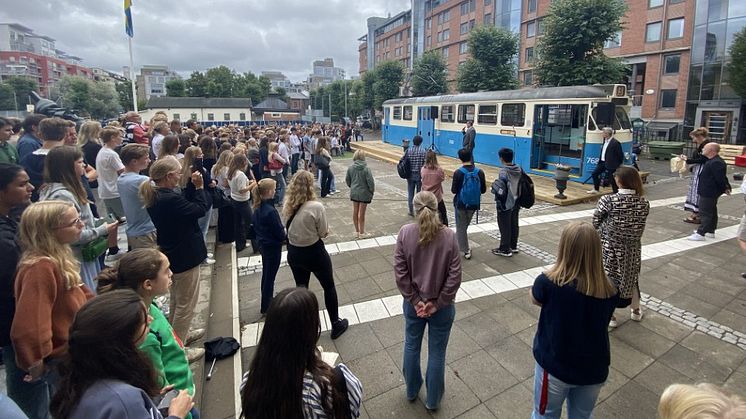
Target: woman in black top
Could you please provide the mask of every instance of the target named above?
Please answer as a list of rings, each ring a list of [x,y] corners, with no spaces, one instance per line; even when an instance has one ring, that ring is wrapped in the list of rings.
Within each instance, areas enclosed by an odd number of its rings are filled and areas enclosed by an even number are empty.
[[[181,176],[181,165],[171,158],[158,160],[151,166],[149,174],[155,185],[145,181],[140,187],[140,195],[157,231],[157,243],[161,251],[168,257],[173,275],[173,284],[171,288],[171,305],[169,320],[175,332],[187,345],[198,338],[202,330],[189,335],[189,329],[199,294],[199,264],[207,258],[207,250],[198,221],[207,211],[209,206],[205,193],[202,174],[198,172],[193,172],[190,179],[195,188],[185,188],[183,195],[175,191]]]

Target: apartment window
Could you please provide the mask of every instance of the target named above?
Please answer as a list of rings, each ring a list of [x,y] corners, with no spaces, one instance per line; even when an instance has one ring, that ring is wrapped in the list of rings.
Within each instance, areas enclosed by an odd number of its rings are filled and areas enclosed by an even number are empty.
[[[403,109],[403,120],[412,120],[413,112],[413,110],[411,104],[410,106],[404,106]]]
[[[437,36],[437,41],[439,42],[443,42],[449,40],[450,36],[450,31],[451,30],[447,29],[443,31],[438,33]]]
[[[542,36],[544,33],[544,19],[538,19],[537,22],[537,36]]]
[[[426,38],[426,47],[432,46],[431,45],[432,41],[432,37],[428,35]]]
[[[533,76],[532,71],[525,71],[524,74],[524,85],[527,86],[532,86],[533,84]]]
[[[650,0],[648,2],[649,4],[649,8],[653,8],[662,6],[664,2],[664,0]]]
[[[678,18],[676,19],[672,19],[668,21],[667,35],[667,39],[673,39],[682,38],[684,34],[684,18]]]
[[[212,113],[208,113],[208,121],[214,121],[214,114]]]
[[[461,15],[465,15],[472,12],[476,9],[476,0],[467,0],[466,2],[462,3],[460,7],[461,11]]]
[[[393,109],[393,119],[396,120],[401,120],[401,115],[402,109],[401,111],[401,106],[395,106]]]
[[[666,55],[664,58],[664,69],[663,74],[679,74],[681,54],[673,54],[671,55]]]
[[[468,51],[468,42],[461,42],[459,45],[459,54],[466,54]]]
[[[443,47],[441,50],[441,51],[443,58],[448,58],[449,56],[449,47]]]
[[[492,4],[492,0],[484,0],[484,6],[490,6]]]
[[[460,24],[460,35],[463,35],[469,32],[469,23],[467,22],[465,22]]]
[[[653,42],[660,41],[662,22],[656,22],[647,24],[646,29],[646,42]]]
[[[501,126],[523,126],[525,119],[525,104],[519,103],[521,104],[503,104],[501,111]]]
[[[479,105],[478,123],[481,124],[496,125],[497,121],[497,105]]]
[[[450,19],[450,9],[448,9],[438,14],[438,24],[442,24],[449,21]]]
[[[534,49],[533,47],[529,47],[525,49],[525,62],[528,63],[532,63],[534,59]]]
[[[474,121],[475,109],[475,105],[458,105],[458,123],[464,123],[468,120]]]
[[[660,91],[661,93],[661,99],[660,108],[671,108],[669,109],[675,108],[676,104],[677,94],[677,89],[664,89]]]
[[[469,28],[470,30],[474,28],[475,26],[475,19],[473,19],[469,21]]]
[[[530,38],[536,36],[536,21],[532,21],[527,23],[526,29],[527,33],[527,37]]]
[[[395,42],[401,42],[403,37],[403,33],[402,32],[398,32],[400,33],[395,34]]]
[[[429,18],[425,20],[425,25],[426,29],[431,29],[432,19],[433,18]]]
[[[231,114],[229,113],[224,113],[224,121],[230,121],[231,119]]]
[[[441,122],[453,122],[455,121],[454,116],[454,106],[452,105],[443,105],[441,108]]]
[[[528,0],[527,5],[527,12],[530,13],[535,13],[537,9],[537,0]]]
[[[388,47],[389,43],[389,38],[386,38],[383,43],[383,47],[386,48],[384,47]]]
[[[190,118],[191,119],[196,120],[197,118],[197,113],[191,113]]]
[[[684,2],[686,0],[669,0],[669,4],[675,4]]]
[[[485,25],[489,25],[493,23],[492,20],[492,14],[490,13],[486,14],[485,13],[483,22]]]
[[[246,120],[246,113],[240,113],[239,116],[239,120],[244,121]]]
[[[611,39],[605,41],[604,46],[605,49],[610,48],[617,48],[621,46],[622,31],[618,31]]]

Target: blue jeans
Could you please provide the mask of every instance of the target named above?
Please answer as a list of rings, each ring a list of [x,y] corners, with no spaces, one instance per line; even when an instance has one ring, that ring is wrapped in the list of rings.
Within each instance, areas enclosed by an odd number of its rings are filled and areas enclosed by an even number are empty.
[[[421,191],[422,184],[421,180],[418,176],[417,178],[407,178],[408,194],[408,204],[409,214],[413,214],[413,198],[416,193]]]
[[[592,417],[592,412],[600,391],[604,383],[592,385],[573,385],[565,383],[554,377],[548,374],[548,380],[547,403],[544,415],[540,415],[540,407],[544,370],[537,362],[535,368],[534,391],[534,410],[532,414],[532,419],[559,419],[561,415],[563,403],[567,398],[567,419],[583,419]]]
[[[406,385],[407,398],[412,401],[416,398],[423,383],[420,365],[420,357],[423,334],[427,324],[428,328],[428,359],[425,380],[427,393],[425,405],[429,409],[437,409],[442,398],[445,388],[445,362],[446,350],[452,325],[455,317],[455,305],[449,305],[440,309],[430,318],[417,318],[415,307],[406,299],[403,303],[403,310],[405,321],[405,337],[403,361],[403,373]]]
[[[281,172],[273,176],[270,177],[275,180],[276,184],[276,191],[273,203],[275,205],[279,205],[283,204],[286,187],[285,178]]]
[[[296,153],[291,155],[291,174],[295,174],[297,172],[300,155],[299,153]]]
[[[207,244],[206,238],[209,228],[209,226],[212,214],[213,207],[211,206],[206,212],[204,216],[198,219],[198,224],[203,235],[203,239]]]
[[[11,344],[2,348],[2,355],[6,370],[6,382],[8,395],[21,409],[30,419],[46,419],[51,418],[49,411],[49,405],[52,393],[52,386],[43,379],[29,383],[22,380],[27,373],[16,366],[15,353]]]

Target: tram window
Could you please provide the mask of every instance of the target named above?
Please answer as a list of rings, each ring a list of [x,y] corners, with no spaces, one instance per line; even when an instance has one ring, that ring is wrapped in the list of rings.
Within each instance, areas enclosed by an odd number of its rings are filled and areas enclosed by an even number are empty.
[[[501,112],[501,126],[523,126],[525,121],[525,104],[503,104]]]
[[[403,109],[403,120],[412,120],[412,112],[413,114],[412,106],[404,106]]]
[[[631,129],[631,124],[628,116],[624,108],[617,106],[615,109],[615,125],[619,125],[623,129]]]
[[[441,121],[444,122],[453,122],[455,121],[454,114],[454,106],[452,105],[443,105],[441,108]]]
[[[479,105],[478,123],[481,124],[492,125],[496,125],[497,121],[497,105]]]
[[[603,103],[597,103],[595,108],[593,108],[592,113],[593,118],[599,129],[609,126],[619,130],[618,123],[615,123],[614,112],[614,104],[607,102]]]
[[[469,120],[474,121],[475,109],[475,105],[458,105],[458,123],[465,123]]]
[[[393,109],[393,119],[396,120],[401,120],[401,107],[399,106],[395,106]]]

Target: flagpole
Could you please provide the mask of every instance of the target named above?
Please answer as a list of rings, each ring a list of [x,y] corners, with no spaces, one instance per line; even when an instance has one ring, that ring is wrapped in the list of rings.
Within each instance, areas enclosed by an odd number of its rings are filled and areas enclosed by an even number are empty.
[[[129,49],[130,65],[130,75],[132,92],[133,100],[133,108],[135,112],[138,112],[137,98],[136,93],[136,86],[134,66],[132,46],[131,37],[128,36]]]

